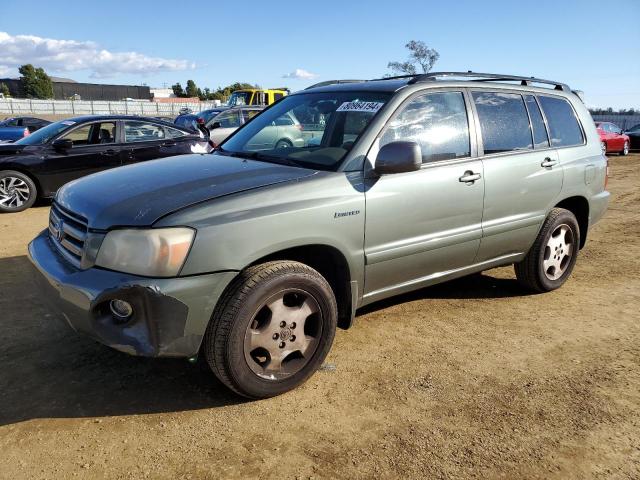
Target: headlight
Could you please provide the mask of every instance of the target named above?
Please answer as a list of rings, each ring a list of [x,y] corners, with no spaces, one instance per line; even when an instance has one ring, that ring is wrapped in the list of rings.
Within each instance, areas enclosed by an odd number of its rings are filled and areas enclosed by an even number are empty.
[[[193,241],[195,231],[188,228],[164,228],[160,229],[138,230],[113,230],[107,234],[100,248],[96,261],[96,265],[113,270],[132,274],[155,277],[172,277],[178,274],[184,263]]]

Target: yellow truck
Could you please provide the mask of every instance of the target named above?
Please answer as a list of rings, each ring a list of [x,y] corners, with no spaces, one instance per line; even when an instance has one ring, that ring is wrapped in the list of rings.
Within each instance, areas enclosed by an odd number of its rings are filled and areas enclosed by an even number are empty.
[[[230,107],[244,105],[270,105],[288,94],[289,90],[286,88],[276,88],[272,89],[245,89],[234,91],[227,102]]]

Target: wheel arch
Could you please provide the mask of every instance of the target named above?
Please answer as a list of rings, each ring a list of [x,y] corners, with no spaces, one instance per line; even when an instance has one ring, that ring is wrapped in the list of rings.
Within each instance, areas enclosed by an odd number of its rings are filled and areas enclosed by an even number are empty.
[[[308,245],[297,246],[271,253],[252,262],[248,267],[254,265],[276,260],[296,261],[305,264],[318,271],[329,283],[335,295],[338,308],[338,327],[346,329],[351,326],[355,309],[349,265],[347,260],[343,253],[335,247],[323,244],[312,244]]]
[[[554,208],[562,208],[571,211],[577,219],[580,232],[580,249],[582,249],[586,243],[589,224],[589,202],[584,196],[572,196],[564,199],[556,204]]]
[[[8,171],[14,171],[22,174],[30,178],[34,183],[36,187],[36,198],[42,198],[44,193],[43,188],[37,176],[23,167],[10,164],[0,164],[0,173]]]

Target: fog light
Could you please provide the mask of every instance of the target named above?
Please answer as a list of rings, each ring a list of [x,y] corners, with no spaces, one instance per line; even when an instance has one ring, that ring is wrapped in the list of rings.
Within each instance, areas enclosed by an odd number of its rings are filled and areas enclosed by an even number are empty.
[[[117,322],[125,322],[131,317],[133,313],[133,309],[132,305],[123,300],[115,299],[110,301],[110,310],[114,317]]]

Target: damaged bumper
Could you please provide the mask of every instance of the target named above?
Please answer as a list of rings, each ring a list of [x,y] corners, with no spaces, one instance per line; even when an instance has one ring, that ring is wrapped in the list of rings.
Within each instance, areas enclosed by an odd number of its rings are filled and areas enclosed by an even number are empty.
[[[118,350],[134,355],[188,357],[195,355],[198,351],[208,323],[220,295],[237,272],[224,272],[194,276],[165,279],[153,279],[94,268],[80,270],[71,265],[57,252],[45,230],[29,244],[29,257],[38,271],[34,277],[44,297],[74,330],[88,335],[98,341]],[[127,301],[133,306],[133,316],[125,323],[118,323],[108,305],[115,299]]]

